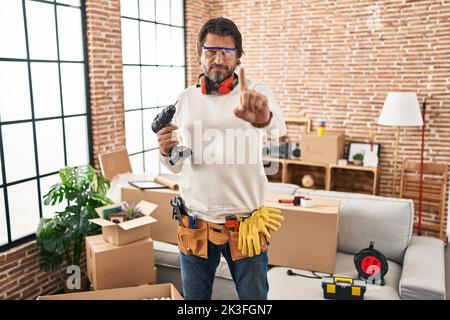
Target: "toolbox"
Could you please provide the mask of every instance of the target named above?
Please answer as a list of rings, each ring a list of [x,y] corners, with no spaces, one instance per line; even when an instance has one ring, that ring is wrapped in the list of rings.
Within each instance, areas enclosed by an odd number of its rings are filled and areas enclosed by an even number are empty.
[[[366,289],[366,283],[364,280],[360,280],[344,277],[337,277],[324,276],[322,279],[322,286],[324,294],[324,299],[345,300],[363,300]]]

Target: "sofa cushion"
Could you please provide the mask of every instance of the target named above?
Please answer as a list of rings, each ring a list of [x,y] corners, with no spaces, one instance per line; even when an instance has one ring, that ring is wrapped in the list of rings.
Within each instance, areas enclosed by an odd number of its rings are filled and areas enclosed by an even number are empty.
[[[162,266],[180,269],[179,252],[177,245],[171,244],[165,242],[157,241],[153,241],[154,245],[155,263],[158,266]],[[216,270],[216,276],[219,277],[232,280],[232,279],[227,262],[222,255],[219,264]]]
[[[294,195],[296,190],[299,189],[299,186],[294,184],[280,183],[273,182],[269,182],[268,184],[267,193],[289,195]]]
[[[401,278],[399,286],[400,295],[402,299],[439,300],[445,299],[446,294],[445,281],[445,261],[444,242],[438,239],[420,236],[413,236],[405,255]]]
[[[321,285],[321,279],[312,279],[294,275],[292,276],[286,274],[289,268],[281,267],[273,267],[268,271],[269,291],[268,298],[272,300],[323,300],[323,291]],[[388,260],[389,269],[385,277],[385,286],[368,285],[364,298],[366,300],[396,300],[400,299],[398,292],[401,270],[401,266],[394,262]],[[353,261],[353,255],[340,252],[337,252],[335,275],[351,277],[357,279],[357,273]],[[309,276],[314,276],[310,271],[296,269],[292,269],[294,272]],[[327,274],[317,273],[320,276]]]
[[[370,241],[374,241],[376,249],[380,251],[389,259],[401,264],[403,261],[405,251],[411,239],[413,225],[414,209],[412,200],[368,195],[330,191],[306,189],[301,189],[302,194],[334,199],[339,200],[340,204],[338,239],[338,251],[354,254],[369,246]]]

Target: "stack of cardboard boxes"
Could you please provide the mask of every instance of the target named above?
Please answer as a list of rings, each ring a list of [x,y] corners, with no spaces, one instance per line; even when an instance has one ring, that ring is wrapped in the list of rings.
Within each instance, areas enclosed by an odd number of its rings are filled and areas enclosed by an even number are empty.
[[[129,205],[125,202],[102,207],[95,209],[100,217],[89,221],[102,226],[102,234],[86,237],[86,252],[88,277],[91,283],[91,291],[68,294],[41,296],[36,299],[41,300],[179,300],[184,298],[171,283],[157,284],[156,270],[154,257],[153,242],[150,231],[150,225],[157,221],[150,216],[159,205],[144,201],[140,201],[136,206],[144,216],[134,219],[118,223],[105,219],[104,213],[119,207],[124,208]]]
[[[142,212],[143,216],[135,219],[117,223],[108,220],[104,213],[114,208],[125,208],[128,204],[125,202],[101,207],[96,209],[100,218],[89,220],[102,227],[102,235],[91,236],[86,238],[87,275],[91,283],[91,288],[95,290],[99,290],[129,287],[156,283],[156,271],[154,258],[153,243],[150,232],[150,225],[157,221],[149,215],[157,208],[156,204],[150,203],[145,201],[141,201],[135,206]]]

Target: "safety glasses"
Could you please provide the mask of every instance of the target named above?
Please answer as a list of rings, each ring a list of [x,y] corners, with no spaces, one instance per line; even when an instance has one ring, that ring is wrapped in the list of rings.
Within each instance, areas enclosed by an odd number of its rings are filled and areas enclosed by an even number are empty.
[[[222,52],[225,59],[231,59],[236,57],[237,48],[216,47],[212,47],[202,46],[202,50],[206,57],[209,58],[213,58],[220,52]]]

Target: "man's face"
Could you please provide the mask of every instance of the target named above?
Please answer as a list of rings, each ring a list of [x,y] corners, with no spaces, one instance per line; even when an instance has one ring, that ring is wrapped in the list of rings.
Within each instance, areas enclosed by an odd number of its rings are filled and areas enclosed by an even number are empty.
[[[201,64],[204,74],[212,81],[217,83],[232,75],[237,65],[237,51],[225,50],[208,50],[202,49],[201,60]],[[232,36],[224,36],[208,33],[203,44],[204,47],[217,47],[233,49],[235,48],[235,43]]]

